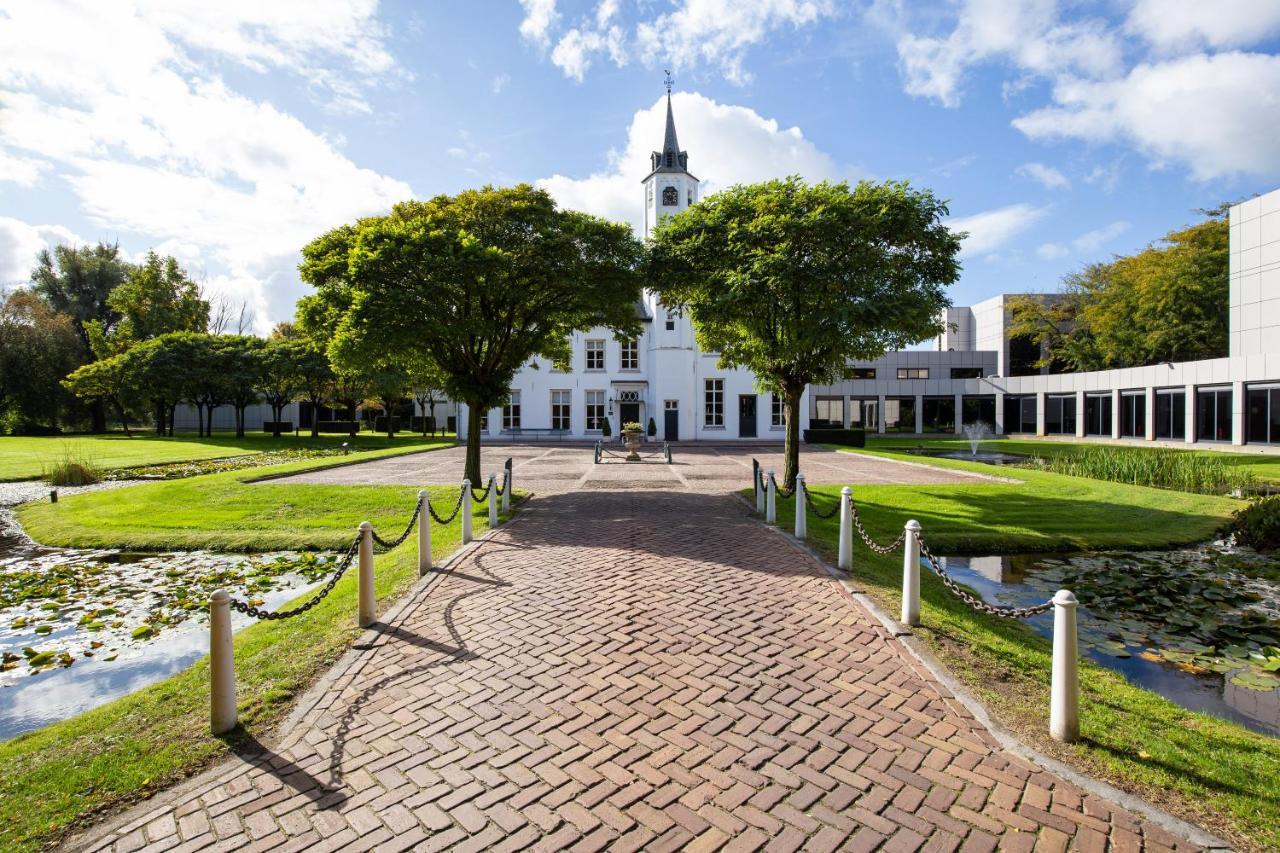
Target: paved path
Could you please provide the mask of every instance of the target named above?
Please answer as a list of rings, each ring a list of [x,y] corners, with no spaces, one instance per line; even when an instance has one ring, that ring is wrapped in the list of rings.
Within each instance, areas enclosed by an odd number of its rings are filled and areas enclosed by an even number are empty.
[[[673,465],[660,462],[661,444],[648,444],[642,453],[652,457],[642,463],[627,463],[611,456],[601,464],[593,464],[593,450],[590,446],[553,443],[485,446],[482,450],[482,470],[500,475],[504,460],[511,457],[517,486],[543,496],[575,490],[661,489],[727,493],[750,487],[753,457],[767,470],[775,469],[781,477],[783,461],[780,445],[747,446],[673,445]],[[1000,478],[908,461],[804,447],[801,466],[811,484],[947,484],[996,481]],[[308,472],[283,479],[295,483],[358,484],[453,485],[461,480],[465,459],[465,448],[457,447]],[[624,453],[614,444],[612,453]]]
[[[1172,836],[1008,754],[807,554],[746,516],[733,499],[698,494],[635,491],[567,494],[539,499],[517,520],[416,595],[372,646],[357,651],[333,673],[315,704],[274,750],[258,749],[127,815],[108,833],[94,832],[96,848],[331,850],[457,849],[848,850],[1104,850],[1162,850],[1180,845]]]

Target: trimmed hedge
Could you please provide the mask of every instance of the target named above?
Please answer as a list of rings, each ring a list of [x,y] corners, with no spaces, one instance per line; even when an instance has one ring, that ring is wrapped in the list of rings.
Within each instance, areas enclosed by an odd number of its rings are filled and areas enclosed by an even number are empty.
[[[807,429],[802,432],[805,443],[816,444],[831,444],[854,447],[865,447],[866,440],[865,431],[860,429]]]
[[[358,421],[352,420],[321,420],[316,423],[318,431],[322,433],[339,433],[348,434],[354,436],[360,427]]]
[[[293,422],[289,421],[274,422],[264,421],[262,428],[264,433],[274,433],[276,427],[278,426],[281,433],[290,432],[294,430]]]

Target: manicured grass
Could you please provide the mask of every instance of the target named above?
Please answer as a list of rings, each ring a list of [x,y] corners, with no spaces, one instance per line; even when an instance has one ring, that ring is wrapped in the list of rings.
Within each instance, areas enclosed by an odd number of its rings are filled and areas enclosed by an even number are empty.
[[[336,447],[347,441],[354,448],[364,450],[391,446],[406,447],[422,444],[437,444],[451,439],[431,438],[424,439],[419,435],[401,433],[391,440],[380,434],[362,433],[353,438],[339,435],[324,435],[314,439],[307,435],[285,435],[277,439],[265,434],[250,434],[240,439],[228,434],[205,438],[185,434],[169,437],[141,434],[130,436],[115,433],[102,435],[36,437],[0,436],[0,481],[35,479],[65,458],[82,459],[101,469],[218,458],[302,447]]]
[[[1052,456],[1083,448],[1096,447],[1100,444],[1114,444],[1118,446],[1153,449],[1138,441],[1106,442],[1093,441],[1079,442],[1051,439],[1017,438],[984,439],[981,444],[982,451],[1027,455]],[[1222,459],[1227,463],[1248,468],[1260,482],[1280,483],[1280,454],[1243,449],[1238,452],[1206,449],[1201,445],[1193,449],[1173,448],[1183,452]],[[902,436],[870,436],[867,442],[867,450],[906,450],[921,447],[931,450],[970,451],[970,445],[965,437],[950,438]]]
[[[1153,693],[1133,686],[1117,673],[1085,661],[1082,670],[1082,742],[1063,745],[1047,738],[1051,644],[1019,622],[978,614],[954,598],[930,571],[921,577],[922,627],[914,631],[1001,722],[1038,748],[1233,840],[1241,849],[1280,849],[1280,741],[1205,714],[1190,712]],[[1228,499],[1127,486],[1032,471],[1016,471],[1023,484],[924,486],[858,486],[853,497],[871,535],[882,542],[896,538],[907,518],[919,519],[925,540],[936,553],[1006,554],[1034,550],[1089,548],[1155,547],[1206,540],[1239,503]],[[900,610],[902,555],[876,556],[856,540],[853,580],[895,616]],[[809,541],[834,562],[839,521],[822,521],[809,513]],[[835,506],[840,488],[821,485],[812,489],[819,506]],[[778,501],[778,521],[785,530],[794,528],[794,500]],[[944,460],[939,464],[990,473],[990,466]]]
[[[76,824],[102,811],[148,796],[227,754],[238,743],[265,739],[302,691],[346,650],[356,635],[356,572],[350,570],[321,604],[298,618],[252,625],[235,636],[241,730],[226,740],[209,735],[209,678],[207,658],[181,674],[62,723],[0,743],[0,850],[34,850],[50,845]],[[370,519],[384,536],[399,535],[417,498],[416,486],[350,487],[251,485],[239,482],[244,472],[134,487],[112,493],[125,509],[99,533],[99,540],[162,547],[187,547],[198,544],[231,547],[334,547],[348,543],[359,520]],[[417,581],[416,537],[411,536],[408,543],[375,559],[376,585],[380,611]],[[438,560],[458,548],[460,520],[446,526],[433,525],[433,550]],[[57,504],[74,516],[94,506],[91,518],[113,518],[96,495],[79,495]],[[447,513],[456,499],[457,486],[430,488],[434,503]],[[473,518],[477,535],[485,529],[488,515],[479,504]],[[163,511],[166,501],[181,501],[183,505]],[[237,502],[248,500],[251,506],[237,510]]]

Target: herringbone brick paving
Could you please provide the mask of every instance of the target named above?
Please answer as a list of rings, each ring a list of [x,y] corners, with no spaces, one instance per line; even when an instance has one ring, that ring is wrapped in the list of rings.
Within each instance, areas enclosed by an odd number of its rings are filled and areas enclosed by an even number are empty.
[[[322,698],[274,750],[262,747],[212,771],[159,804],[137,809],[91,845],[94,849],[453,850],[990,850],[1167,850],[1191,846],[1139,818],[1003,751],[986,731],[807,554],[750,520],[732,499],[686,492],[566,493],[542,499],[423,592],[334,678]]]

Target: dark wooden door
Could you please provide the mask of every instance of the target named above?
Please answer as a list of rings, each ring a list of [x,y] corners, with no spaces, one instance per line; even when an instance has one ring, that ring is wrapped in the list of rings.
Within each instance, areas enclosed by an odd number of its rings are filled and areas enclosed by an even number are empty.
[[[664,440],[669,441],[677,441],[679,437],[679,410],[667,409],[664,413]]]
[[[739,395],[739,437],[752,438],[757,437],[757,395]]]

